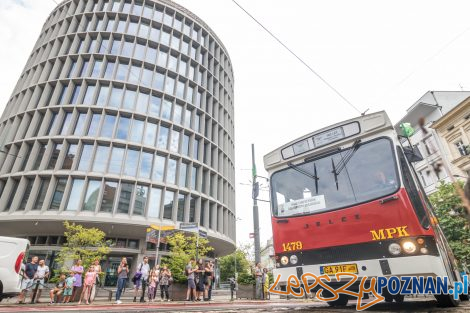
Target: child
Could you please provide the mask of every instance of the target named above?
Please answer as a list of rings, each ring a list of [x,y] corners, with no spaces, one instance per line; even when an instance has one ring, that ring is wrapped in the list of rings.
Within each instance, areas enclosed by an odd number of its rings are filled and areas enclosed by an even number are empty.
[[[267,268],[265,268],[263,269],[264,275],[263,274],[264,278],[263,287],[264,295],[264,299],[267,300],[269,299],[269,291],[268,293],[269,287],[269,277]]]
[[[95,271],[93,266],[90,266],[88,270],[85,275],[85,280],[83,289],[78,304],[80,304],[84,296],[85,298],[86,304],[89,304],[89,300],[92,288],[96,280],[96,276],[97,274]]]
[[[157,286],[158,282],[158,277],[156,272],[154,271],[152,271],[149,278],[149,286],[148,293],[149,301],[154,302],[156,291]]]
[[[58,303],[60,301],[60,297],[64,289],[65,285],[65,278],[66,278],[65,274],[61,274],[60,277],[59,281],[57,282],[55,287],[50,292],[50,303],[53,304],[54,302],[54,298],[56,295]]]
[[[73,285],[73,284],[76,280],[75,276],[74,278],[75,273],[72,271],[68,274],[70,275],[65,279],[65,284],[64,293],[63,291],[64,298],[63,303],[69,303],[72,295]]]

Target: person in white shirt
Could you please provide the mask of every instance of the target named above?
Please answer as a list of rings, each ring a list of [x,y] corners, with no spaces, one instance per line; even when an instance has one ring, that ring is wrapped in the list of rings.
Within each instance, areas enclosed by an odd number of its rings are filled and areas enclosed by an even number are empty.
[[[134,282],[134,300],[132,301],[136,302],[136,297],[138,296],[138,292],[141,286],[142,288],[142,293],[140,298],[140,302],[145,302],[145,291],[148,284],[149,273],[150,271],[150,267],[148,263],[148,257],[144,255],[143,262],[139,264],[137,269],[137,273],[139,273],[140,277],[135,277]]]
[[[34,278],[34,282],[33,289],[39,280],[39,284],[37,293],[36,298],[36,302],[38,303],[41,301],[39,301],[41,294],[42,290],[44,287],[45,280],[49,277],[50,272],[49,267],[45,264],[45,260],[41,259],[39,262]]]

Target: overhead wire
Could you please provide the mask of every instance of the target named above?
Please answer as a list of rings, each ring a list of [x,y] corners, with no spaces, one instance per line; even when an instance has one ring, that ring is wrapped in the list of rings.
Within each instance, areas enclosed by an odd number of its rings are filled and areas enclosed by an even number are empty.
[[[267,28],[250,13],[235,0],[231,0],[245,13],[264,30],[281,45],[291,54],[299,61],[311,72],[316,76],[328,87],[343,100],[356,111],[360,114],[363,113],[354,105],[338,90],[309,65],[299,56],[282,41]]]

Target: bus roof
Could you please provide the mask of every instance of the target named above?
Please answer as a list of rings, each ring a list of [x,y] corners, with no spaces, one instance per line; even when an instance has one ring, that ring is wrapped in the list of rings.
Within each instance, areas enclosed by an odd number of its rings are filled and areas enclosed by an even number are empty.
[[[321,153],[336,146],[344,144],[344,142],[354,140],[362,136],[371,134],[386,130],[393,130],[393,125],[385,111],[381,111],[364,115],[344,121],[325,127],[294,140],[278,148],[264,156],[264,166],[266,170],[273,168],[285,163],[294,161],[299,158],[303,158],[310,152]]]

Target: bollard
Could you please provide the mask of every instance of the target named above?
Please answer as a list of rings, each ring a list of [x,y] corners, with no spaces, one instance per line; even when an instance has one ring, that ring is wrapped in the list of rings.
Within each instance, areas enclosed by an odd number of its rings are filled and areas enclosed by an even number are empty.
[[[37,279],[36,284],[34,288],[33,293],[31,300],[31,304],[34,304],[36,301],[36,296],[39,288],[40,280],[38,280]]]

